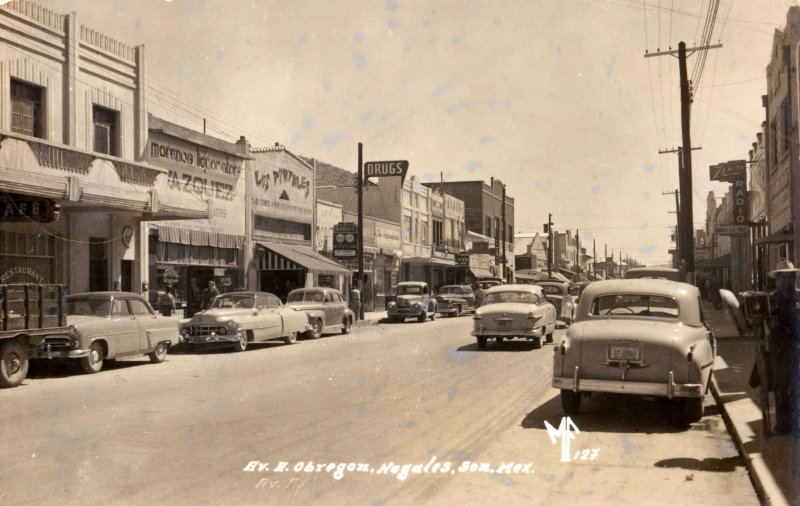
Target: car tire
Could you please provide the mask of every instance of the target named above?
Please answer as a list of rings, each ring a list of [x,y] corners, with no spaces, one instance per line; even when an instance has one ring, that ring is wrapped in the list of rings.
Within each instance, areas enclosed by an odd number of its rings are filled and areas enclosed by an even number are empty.
[[[541,336],[538,336],[533,338],[533,348],[536,349],[540,349],[542,346],[542,340]]]
[[[560,392],[560,396],[563,413],[568,416],[572,416],[578,413],[580,409],[581,399],[581,393],[570,390],[562,389]]]
[[[153,352],[149,353],[148,356],[152,363],[163,363],[167,355],[167,345],[163,342],[159,342]]]
[[[685,423],[695,423],[702,419],[704,412],[703,398],[700,397],[683,398],[683,418]]]
[[[344,322],[342,330],[342,334],[350,334],[352,331],[352,323],[350,319],[351,318],[346,318]]]
[[[22,383],[26,376],[29,368],[29,362],[26,349],[22,344],[14,340],[0,344],[0,388],[10,388],[15,387]]]
[[[93,342],[90,348],[88,356],[79,358],[81,367],[84,373],[91,374],[98,373],[102,369],[104,360],[104,353],[102,345],[98,342]]]
[[[549,332],[551,333],[546,334],[546,342],[548,343],[552,343],[553,341],[553,332]],[[546,332],[546,327],[545,330]]]
[[[293,332],[286,336],[284,338],[284,343],[288,345],[290,345],[296,343],[297,339],[297,332]]]
[[[244,352],[247,348],[247,333],[242,333],[237,341],[233,342],[233,348],[235,352]]]
[[[319,319],[314,319],[311,323],[312,329],[306,332],[306,336],[311,339],[317,339],[321,337],[322,333],[322,321]]]
[[[482,349],[486,348],[487,344],[487,338],[485,337],[477,337],[477,342],[478,348]]]
[[[418,322],[422,323],[426,321],[427,317],[427,314],[428,313],[424,312],[417,316],[417,318]]]
[[[504,339],[503,337],[496,337],[495,340],[497,344],[497,345],[501,345],[503,343]]]

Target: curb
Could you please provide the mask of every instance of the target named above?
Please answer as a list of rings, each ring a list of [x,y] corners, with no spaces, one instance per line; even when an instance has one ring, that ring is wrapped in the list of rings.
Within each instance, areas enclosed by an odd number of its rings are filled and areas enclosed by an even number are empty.
[[[363,320],[359,320],[353,323],[352,326],[353,328],[357,328],[370,326],[379,324],[382,321],[379,319],[367,319]]]
[[[789,505],[777,486],[766,486],[762,480],[761,473],[767,473],[763,476],[769,476],[769,469],[763,460],[760,455],[752,456],[746,451],[741,437],[726,405],[721,399],[718,385],[715,377],[712,374],[711,383],[711,390],[715,400],[721,411],[725,425],[733,440],[739,452],[743,457],[750,478],[761,505],[776,506]]]

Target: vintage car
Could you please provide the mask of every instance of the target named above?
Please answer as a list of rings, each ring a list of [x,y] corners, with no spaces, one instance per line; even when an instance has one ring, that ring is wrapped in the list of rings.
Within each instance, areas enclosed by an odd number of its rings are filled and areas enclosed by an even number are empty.
[[[489,338],[494,338],[499,345],[504,339],[519,338],[532,340],[536,349],[541,348],[543,336],[550,343],[553,339],[553,335],[556,325],[556,311],[554,305],[547,300],[541,286],[526,284],[497,285],[485,291],[483,305],[475,311],[472,335],[476,337],[479,348],[485,348]]]
[[[627,270],[624,275],[624,279],[652,278],[655,279],[664,279],[681,282],[682,281],[681,274],[678,269],[666,267],[635,267]]]
[[[432,297],[427,283],[415,281],[408,281],[398,283],[395,288],[395,299],[387,304],[387,314],[390,322],[396,323],[405,321],[408,318],[415,318],[420,322],[424,322],[429,315],[432,321],[435,319],[436,311],[436,300]]]
[[[158,315],[143,297],[135,293],[119,292],[91,292],[68,295],[64,298],[68,325],[75,329],[69,333],[47,335],[30,357],[41,359],[61,358],[78,359],[84,372],[95,373],[101,371],[104,361],[147,354],[151,362],[158,363],[165,361],[168,347],[179,342],[179,320]]]
[[[674,405],[672,411],[680,422],[698,421],[703,415],[703,399],[710,381],[716,348],[713,334],[703,318],[698,289],[690,284],[658,279],[601,280],[588,285],[579,299],[575,322],[555,349],[552,385],[560,390],[562,407],[566,415],[578,413],[583,393],[605,392],[669,398]]]
[[[475,310],[475,295],[472,289],[469,285],[448,285],[440,288],[436,295],[436,301],[437,313],[446,314],[449,316],[457,316],[463,313]]]
[[[536,286],[541,286],[546,297],[556,307],[557,315],[557,320],[565,326],[570,326],[574,318],[577,298],[570,290],[570,284],[556,280],[536,281]]]
[[[483,296],[486,290],[492,287],[501,285],[505,282],[500,278],[492,277],[484,277],[476,279],[475,284],[476,308],[480,306],[483,302]]]
[[[312,288],[301,288],[293,290],[287,295],[287,306],[305,311],[311,328],[304,334],[308,337],[315,339],[320,337],[324,333],[336,332],[340,331],[344,334],[349,334],[355,318],[353,311],[347,307],[347,303],[341,293],[333,288],[316,287]]]
[[[297,336],[309,330],[308,317],[303,310],[286,306],[273,294],[267,292],[247,291],[238,291],[221,294],[215,297],[208,309],[194,314],[190,321],[181,325],[182,340],[187,346],[216,344],[232,346],[235,351],[244,351],[249,343],[282,340],[287,344],[296,343]]]
[[[570,285],[569,290],[570,294],[575,298],[576,303],[580,296],[583,291],[590,282],[575,282]]]

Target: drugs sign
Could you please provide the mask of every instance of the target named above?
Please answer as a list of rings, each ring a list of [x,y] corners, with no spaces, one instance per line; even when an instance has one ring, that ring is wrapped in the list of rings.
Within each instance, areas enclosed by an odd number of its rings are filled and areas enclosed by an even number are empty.
[[[364,164],[364,179],[367,179],[371,177],[390,177],[397,176],[401,177],[401,184],[404,180],[409,167],[409,162],[405,160],[401,160],[399,161],[388,161],[366,162]]]

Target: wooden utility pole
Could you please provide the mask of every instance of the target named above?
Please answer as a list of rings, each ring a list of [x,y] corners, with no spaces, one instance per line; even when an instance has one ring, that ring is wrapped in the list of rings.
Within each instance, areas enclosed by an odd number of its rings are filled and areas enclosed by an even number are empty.
[[[364,304],[363,275],[364,271],[363,254],[363,156],[363,144],[359,142],[358,147],[357,188],[357,225],[358,229],[357,250],[357,287],[361,298],[360,309],[360,314],[356,315],[357,320],[364,320]]]
[[[580,230],[576,229],[576,277],[576,281],[580,281],[581,266],[580,259],[580,244],[579,231]]]
[[[653,53],[645,53],[646,57],[678,54],[681,100],[682,147],[681,158],[683,163],[679,171],[680,205],[679,224],[681,264],[680,268],[685,281],[693,284],[695,268],[694,263],[692,188],[692,169],[690,125],[692,94],[691,85],[688,79],[686,64],[687,52],[686,44],[681,41],[678,46],[678,50]],[[705,50],[722,47],[721,44],[691,48],[687,51]]]
[[[592,267],[593,275],[594,280],[597,280],[596,267],[596,239],[593,239],[593,263]]]
[[[548,278],[552,278],[553,245],[552,226],[553,226],[552,219],[552,213],[548,213],[548,222],[547,226],[548,236],[548,251],[547,258]]]

